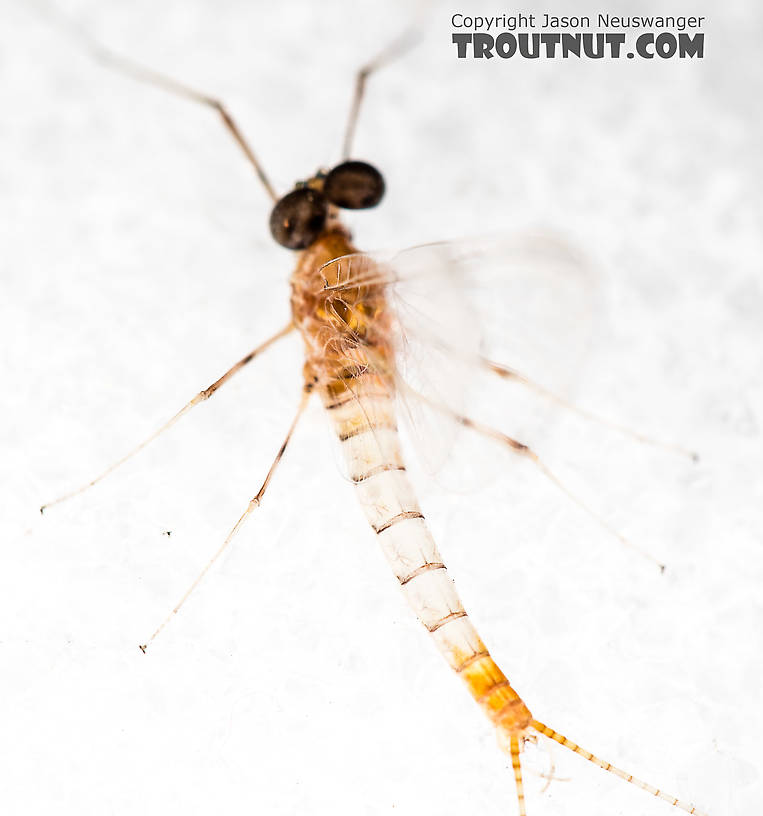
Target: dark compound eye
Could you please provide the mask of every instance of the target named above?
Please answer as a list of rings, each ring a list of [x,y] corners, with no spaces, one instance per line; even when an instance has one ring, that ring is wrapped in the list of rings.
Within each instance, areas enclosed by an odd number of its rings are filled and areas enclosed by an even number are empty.
[[[363,209],[376,206],[384,196],[385,186],[383,178],[376,168],[364,162],[358,161],[346,161],[331,170],[325,180],[323,190],[328,200],[339,207],[347,209]]]
[[[304,249],[314,242],[323,229],[326,219],[328,207],[325,196],[320,192],[307,188],[300,188],[289,193],[277,202],[271,213],[270,220],[270,229],[273,236],[280,245],[292,249]]]

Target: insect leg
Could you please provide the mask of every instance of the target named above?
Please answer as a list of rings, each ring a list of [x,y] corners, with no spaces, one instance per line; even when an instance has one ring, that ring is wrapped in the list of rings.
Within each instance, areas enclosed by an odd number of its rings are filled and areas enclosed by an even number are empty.
[[[250,501],[246,509],[231,530],[222,544],[207,563],[166,618],[145,643],[138,647],[145,653],[148,647],[182,606],[235,536],[253,510],[259,507],[277,467],[283,456],[299,420],[303,413],[311,393],[310,387],[304,387],[297,411],[285,438],[257,494]]]
[[[225,105],[218,99],[188,86],[165,75],[147,68],[135,61],[118,54],[103,46],[95,40],[69,17],[55,8],[45,8],[46,16],[53,19],[54,23],[81,42],[98,62],[137,81],[156,86],[173,95],[185,98],[213,109],[220,117],[224,125],[245,155],[268,194],[274,202],[278,200],[278,196],[250,145]]]
[[[533,728],[541,734],[553,740],[596,765],[658,798],[663,800],[676,807],[681,809],[694,816],[707,816],[693,806],[665,793],[659,789],[640,780],[620,769],[602,760],[562,735],[537,720],[533,720],[531,724]]]
[[[356,75],[354,92],[349,116],[346,127],[343,145],[342,155],[345,160],[350,157],[351,148],[360,108],[364,96],[366,83],[369,76],[377,70],[403,54],[415,44],[421,34],[418,29],[412,28],[403,33],[368,63],[358,70]]]
[[[173,425],[196,405],[206,400],[235,374],[276,341],[292,330],[294,324],[290,323],[274,335],[247,354],[207,388],[201,391],[182,408],[170,419],[139,444],[93,479],[77,488],[64,494],[40,507],[40,512],[44,513],[47,508],[78,495],[99,482],[131,458]]]
[[[508,447],[511,451],[528,459],[560,490],[575,504],[597,522],[600,526],[626,546],[632,549],[658,566],[662,573],[665,569],[665,565],[648,552],[632,542],[608,523],[581,499],[569,490],[559,478],[548,468],[535,451],[525,444],[493,428],[481,424],[467,417],[459,415],[454,415],[455,419],[463,425],[474,430],[481,435],[494,439]]]
[[[514,453],[528,459],[560,490],[574,503],[596,521],[600,526],[626,546],[632,549],[658,566],[662,573],[665,569],[665,565],[659,561],[655,557],[632,542],[610,525],[581,499],[571,492],[553,471],[545,465],[536,452],[527,445],[496,429],[478,422],[470,418],[453,411],[445,405],[429,399],[401,381],[400,386],[417,398],[422,400],[440,412],[450,415],[453,419],[465,427],[469,428],[481,435],[494,440],[502,444]]]
[[[588,420],[605,426],[645,444],[664,449],[690,458],[695,462],[699,460],[699,454],[675,444],[656,440],[630,428],[603,418],[591,412],[576,406],[528,377],[515,369],[493,361],[484,357],[480,357],[480,364],[488,370],[504,379],[515,381],[529,388],[541,396]]]

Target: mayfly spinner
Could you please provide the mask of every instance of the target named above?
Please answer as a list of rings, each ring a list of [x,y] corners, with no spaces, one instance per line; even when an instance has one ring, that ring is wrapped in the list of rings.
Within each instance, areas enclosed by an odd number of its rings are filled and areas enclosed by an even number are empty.
[[[145,651],[262,500],[311,395],[317,395],[331,419],[362,508],[412,610],[431,635],[433,641],[495,728],[501,749],[509,755],[514,775],[519,815],[526,816],[521,757],[524,741],[542,734],[616,776],[682,810],[700,816],[699,810],[601,759],[537,719],[493,659],[467,614],[436,546],[407,475],[397,429],[395,394],[406,387],[398,358],[403,342],[390,291],[397,279],[395,265],[358,252],[340,218],[340,209],[367,209],[380,203],[386,189],[381,173],[370,164],[350,158],[354,131],[368,76],[408,45],[401,39],[359,71],[344,142],[343,161],[328,172],[321,170],[280,198],[250,146],[225,106],[218,100],[91,45],[98,58],[119,71],[215,110],[249,161],[274,204],[270,218],[270,231],[279,245],[296,251],[296,265],[291,278],[291,320],[287,325],[240,360],[144,442],[89,483],[43,506],[41,510],[75,495],[98,482],[163,432],[279,339],[294,331],[301,336],[305,350],[304,381],[301,398],[290,428],[260,488],[225,541],[165,621],[141,648]],[[564,489],[530,448],[441,404],[433,406],[479,434],[493,438],[532,462]],[[534,385],[512,369],[484,359],[478,361],[496,374]],[[426,247],[402,253],[415,259],[423,254],[446,261],[447,249]]]

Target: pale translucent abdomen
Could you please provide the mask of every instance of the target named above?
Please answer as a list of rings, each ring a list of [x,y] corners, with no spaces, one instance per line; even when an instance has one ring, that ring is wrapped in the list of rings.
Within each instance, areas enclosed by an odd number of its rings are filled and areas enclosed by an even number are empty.
[[[330,416],[361,505],[371,526],[412,610],[431,635],[441,653],[466,684],[475,699],[504,737],[521,732],[530,724],[531,715],[489,654],[465,610],[430,532],[406,472],[395,420],[395,403],[391,394],[384,391],[377,376],[362,374],[346,382],[334,383],[321,389],[324,404]]]

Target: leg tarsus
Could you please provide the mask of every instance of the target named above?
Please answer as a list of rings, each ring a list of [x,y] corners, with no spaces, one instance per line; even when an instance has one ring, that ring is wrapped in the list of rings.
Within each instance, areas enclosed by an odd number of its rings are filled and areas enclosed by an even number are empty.
[[[653,563],[659,568],[661,575],[665,570],[665,564],[661,562],[650,553],[632,542],[612,526],[581,499],[569,490],[559,478],[540,458],[537,453],[528,446],[497,430],[480,424],[466,417],[459,416],[455,417],[464,425],[487,437],[495,439],[508,447],[515,453],[523,456],[531,461],[540,471],[550,481],[575,504],[595,521],[601,527],[627,547]]]
[[[177,613],[239,531],[248,517],[255,508],[259,507],[277,467],[281,460],[301,416],[308,402],[311,390],[305,387],[302,393],[301,399],[296,413],[285,438],[256,496],[249,501],[246,509],[231,530],[222,544],[207,563],[166,618],[146,642],[138,647],[145,654],[149,646]]]
[[[45,12],[57,25],[83,44],[96,61],[137,81],[156,86],[171,94],[185,98],[216,110],[226,128],[247,158],[271,199],[277,201],[278,197],[263,168],[243,134],[224,104],[219,100],[160,73],[147,68],[135,61],[114,52],[102,45],[78,25],[76,21],[55,7],[46,7]]]
[[[514,453],[528,459],[560,490],[575,504],[597,522],[600,526],[624,545],[632,549],[653,563],[664,573],[665,565],[648,552],[632,542],[610,525],[584,502],[568,489],[563,483],[529,446],[492,427],[480,423],[454,411],[445,405],[430,399],[409,386],[403,380],[398,379],[400,387],[440,412],[450,415],[457,422],[481,435],[494,440],[506,446]]]
[[[40,512],[42,515],[47,508],[78,495],[99,482],[139,452],[172,426],[195,406],[208,399],[227,381],[247,364],[277,340],[284,336],[292,330],[293,324],[289,324],[257,347],[236,363],[211,385],[199,393],[184,406],[169,420],[129,452],[111,465],[96,477],[85,484],[41,506]]]
[[[504,379],[511,379],[532,390],[536,393],[587,420],[602,425],[632,438],[639,442],[690,458],[695,463],[699,461],[699,454],[678,445],[654,439],[628,427],[603,418],[572,403],[541,385],[515,369],[493,361],[484,357],[480,357],[480,362],[483,367]]]
[[[343,159],[349,159],[352,143],[362,101],[364,96],[366,83],[369,76],[377,70],[403,54],[414,45],[421,35],[420,29],[414,27],[409,29],[397,38],[375,57],[357,71],[352,103],[346,127],[342,153]]]

